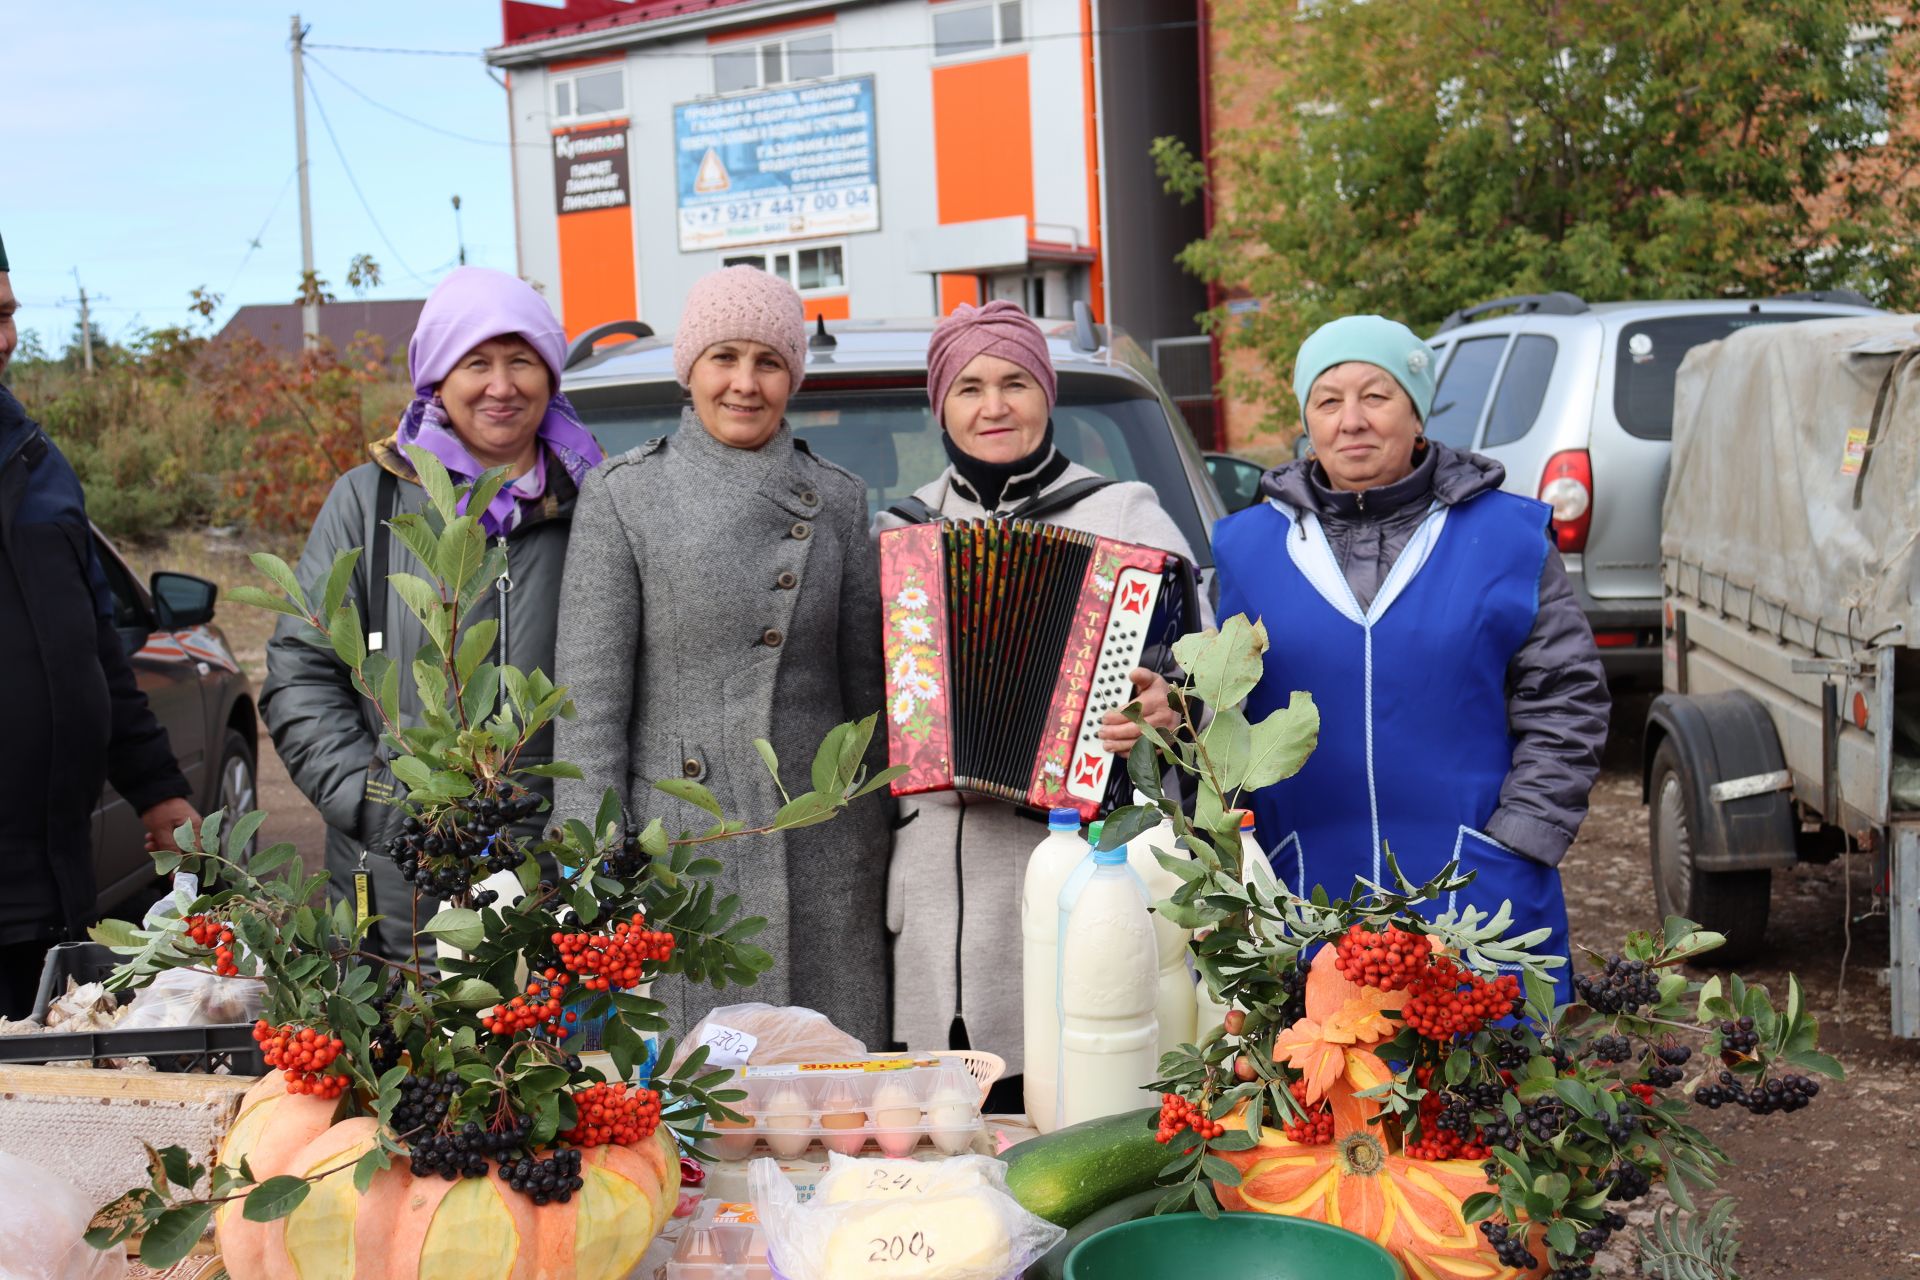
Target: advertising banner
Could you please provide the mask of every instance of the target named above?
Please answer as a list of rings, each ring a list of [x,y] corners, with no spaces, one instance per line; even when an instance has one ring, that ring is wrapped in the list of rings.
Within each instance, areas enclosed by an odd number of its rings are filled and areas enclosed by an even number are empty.
[[[553,136],[556,207],[561,215],[597,209],[627,207],[630,203],[629,167],[626,123],[557,134]]]
[[[873,231],[879,227],[873,76],[863,76],[677,105],[674,110],[680,249],[691,251]]]

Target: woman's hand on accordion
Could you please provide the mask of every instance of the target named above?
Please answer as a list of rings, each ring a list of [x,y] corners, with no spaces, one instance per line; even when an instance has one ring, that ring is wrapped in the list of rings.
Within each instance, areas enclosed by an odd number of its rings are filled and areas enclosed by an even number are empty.
[[[1137,667],[1129,674],[1138,695],[1131,705],[1137,707],[1141,716],[1146,722],[1163,731],[1172,729],[1178,719],[1169,702],[1167,682],[1161,675],[1146,668]],[[1101,721],[1100,736],[1105,746],[1116,755],[1127,756],[1141,736],[1141,729],[1117,709],[1106,714]]]

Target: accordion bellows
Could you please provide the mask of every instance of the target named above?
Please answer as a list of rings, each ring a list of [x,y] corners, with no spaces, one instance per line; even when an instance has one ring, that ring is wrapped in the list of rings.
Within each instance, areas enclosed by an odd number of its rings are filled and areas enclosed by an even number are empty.
[[[1101,810],[1115,761],[1097,736],[1101,717],[1134,699],[1130,674],[1150,640],[1156,605],[1176,556],[1030,520],[980,520],[919,524],[880,535],[890,761],[908,770],[891,785],[896,796],[958,788],[1037,808],[1074,807],[1089,819]]]

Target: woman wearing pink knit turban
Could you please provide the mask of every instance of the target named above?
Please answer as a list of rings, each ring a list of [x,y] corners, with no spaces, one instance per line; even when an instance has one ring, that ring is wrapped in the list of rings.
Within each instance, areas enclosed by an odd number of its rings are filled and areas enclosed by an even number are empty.
[[[888,925],[895,932],[894,1035],[914,1051],[977,1046],[1005,1056],[1016,1074],[1023,1066],[1020,907],[1025,858],[1045,832],[1044,817],[973,793],[937,792],[903,799],[889,876]],[[1190,547],[1147,483],[1106,481],[1056,450],[1051,418],[1058,387],[1044,334],[1015,304],[997,300],[981,307],[961,306],[935,329],[928,350],[928,392],[951,464],[940,476],[877,521],[880,529],[899,527],[913,518],[969,519],[1027,514],[1072,529],[1172,551],[1192,560]],[[1132,673],[1145,719],[1162,727],[1173,724],[1164,677],[1143,668]],[[1101,730],[1112,750],[1125,754],[1139,737],[1138,727],[1113,712]]]
[[[760,824],[781,808],[782,796],[754,744],[761,738],[775,747],[786,791],[804,793],[814,752],[832,726],[879,712],[883,696],[877,557],[868,538],[864,481],[797,446],[784,415],[804,376],[807,338],[801,298],[785,281],[744,265],[709,274],[693,286],[674,340],[676,374],[691,396],[676,433],[606,462],[583,482],[562,587],[557,679],[570,687],[577,716],[558,722],[557,755],[580,766],[585,779],[556,783],[556,814],[591,821],[608,787],[622,797],[630,823],[661,819],[670,833],[708,828],[712,816],[653,787],[667,777],[701,783],[730,817]],[[890,800],[874,793],[829,824],[732,842],[724,849],[720,895],[738,894],[741,914],[768,921],[752,942],[773,954],[775,966],[752,988],[753,999],[814,1008],[875,1048],[887,1041],[886,940],[882,925]],[[678,980],[655,986],[672,1026],[684,1030],[733,993]]]

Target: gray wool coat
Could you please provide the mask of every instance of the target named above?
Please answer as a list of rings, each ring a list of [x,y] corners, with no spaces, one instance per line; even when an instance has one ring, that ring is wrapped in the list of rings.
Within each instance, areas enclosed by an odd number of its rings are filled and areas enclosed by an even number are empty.
[[[712,438],[688,409],[677,432],[603,463],[582,485],[563,582],[557,679],[570,688],[577,715],[558,724],[557,755],[581,767],[586,780],[558,782],[556,810],[591,822],[606,788],[615,789],[638,824],[659,816],[671,834],[708,828],[710,815],[653,787],[657,779],[688,778],[709,787],[727,816],[757,826],[770,820],[783,802],[753,740],[764,737],[775,747],[788,792],[809,791],[813,751],[833,726],[881,711],[883,689],[877,559],[867,536],[864,482],[797,445],[786,425],[759,451],[733,450]],[[677,979],[655,985],[674,1030],[683,1034],[711,1007],[746,1000],[811,1007],[874,1048],[887,1040],[887,964],[882,917],[890,801],[874,793],[827,823],[773,836],[745,837],[717,844],[719,895],[739,894],[741,914],[769,921],[752,942],[772,953],[776,965],[750,989],[696,987]],[[885,734],[880,729],[869,763],[884,764]]]
[[[374,945],[391,958],[411,953],[414,916],[413,891],[381,850],[405,816],[397,806],[406,790],[392,775],[377,710],[352,687],[350,672],[331,652],[303,640],[306,624],[282,615],[267,648],[267,676],[261,694],[261,715],[291,778],[328,824],[324,856],[333,900],[350,896],[354,871],[364,849],[373,911],[385,917],[375,926]],[[553,674],[560,583],[576,492],[563,467],[549,457],[549,492],[534,509],[525,512],[504,540],[511,589],[488,592],[468,620],[503,619],[493,661]],[[336,553],[352,547],[371,548],[378,523],[396,514],[423,511],[429,504],[409,461],[386,440],[370,446],[375,460],[350,470],[335,483],[316,520],[294,573],[311,602],[319,600]],[[386,594],[383,650],[404,666],[429,642],[424,629],[390,585],[378,586]],[[368,552],[353,569],[349,592],[365,618],[374,572]],[[389,538],[387,573],[426,574],[426,570],[398,538]],[[552,757],[552,730],[544,728],[518,757],[521,765],[547,763]],[[401,723],[418,724],[421,715],[415,682],[400,679]],[[391,511],[376,511],[379,480],[383,469],[399,478]],[[537,838],[547,816],[543,813],[517,828],[522,839]],[[418,919],[423,925],[440,907],[436,898],[419,903]],[[548,780],[529,776],[518,781],[546,796]]]
[[[1046,832],[1044,817],[981,795],[948,791],[903,797],[888,878],[887,924],[894,937],[894,1036],[916,1052],[948,1048],[952,1021],[958,1012],[971,1046],[1005,1057],[1010,1074],[1024,1070],[1021,905],[1028,858]],[[1114,483],[1047,517],[1044,522],[1193,557],[1189,545],[1148,484]],[[950,468],[914,495],[942,517],[965,520],[1002,514],[1031,495],[1003,496],[1000,512],[983,509]],[[1039,492],[1049,492],[1097,473],[1074,463]],[[876,532],[905,525],[899,517],[883,512],[876,522]]]

